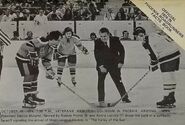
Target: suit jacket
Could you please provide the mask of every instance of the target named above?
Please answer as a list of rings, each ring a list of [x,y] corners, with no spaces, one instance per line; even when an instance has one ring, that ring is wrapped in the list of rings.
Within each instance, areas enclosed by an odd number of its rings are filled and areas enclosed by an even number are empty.
[[[99,39],[95,40],[94,53],[97,64],[97,68],[98,70],[99,66],[104,65],[106,69],[107,68],[114,66],[117,66],[118,63],[124,63],[125,53],[124,47],[123,46],[120,41],[118,37],[110,37],[109,42],[110,40],[110,44],[108,48],[106,45],[100,40],[102,39]]]

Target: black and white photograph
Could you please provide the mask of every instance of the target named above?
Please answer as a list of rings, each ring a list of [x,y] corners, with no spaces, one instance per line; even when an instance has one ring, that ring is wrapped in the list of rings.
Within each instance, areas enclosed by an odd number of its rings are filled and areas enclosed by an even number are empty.
[[[102,124],[149,125],[163,124],[166,125],[184,125],[185,110],[185,85],[184,81],[185,65],[185,52],[183,48],[178,45],[176,41],[157,25],[141,10],[130,0],[0,0],[0,125],[33,125],[85,125]]]

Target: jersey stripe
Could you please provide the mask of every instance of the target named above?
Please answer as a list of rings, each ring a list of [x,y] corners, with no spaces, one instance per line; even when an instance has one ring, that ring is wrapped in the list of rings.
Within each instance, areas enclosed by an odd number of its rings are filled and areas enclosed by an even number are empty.
[[[3,43],[5,43],[7,46],[11,44],[11,41],[7,35],[0,29],[0,37]]]

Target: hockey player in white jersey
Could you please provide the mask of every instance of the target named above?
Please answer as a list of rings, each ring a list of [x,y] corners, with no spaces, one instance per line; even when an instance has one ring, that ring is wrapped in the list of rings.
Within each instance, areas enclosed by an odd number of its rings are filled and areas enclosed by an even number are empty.
[[[63,73],[63,69],[65,65],[66,59],[68,62],[68,64],[70,72],[72,84],[75,86],[76,84],[75,76],[76,72],[76,69],[75,69],[77,57],[76,54],[75,45],[76,45],[78,49],[82,51],[83,54],[87,55],[89,53],[87,49],[83,46],[78,37],[74,35],[72,29],[70,27],[66,27],[63,32],[63,37],[60,41],[57,51],[59,55],[58,60],[58,67],[57,71],[58,79],[58,85],[60,86],[62,74]]]
[[[11,41],[9,37],[0,29],[0,80],[1,78],[1,73],[3,65],[3,52],[5,44],[7,46],[9,46],[11,43]]]
[[[37,97],[38,92],[37,88],[38,84],[39,64],[39,58],[43,59],[42,60],[42,63],[45,68],[46,72],[46,78],[50,79],[54,79],[54,76],[55,74],[50,62],[51,62],[51,58],[53,53],[53,46],[58,45],[59,41],[57,40],[61,39],[62,35],[59,31],[51,31],[46,37],[42,37],[36,38],[32,40],[26,42],[22,44],[18,51],[16,55],[16,60],[21,76],[23,76],[24,77],[23,84],[24,99],[23,101],[24,105],[23,108],[36,108],[36,105],[41,105],[45,103],[45,100]]]
[[[150,57],[150,65],[149,67],[151,71],[154,71],[158,69],[158,65],[162,74],[163,82],[164,97],[163,100],[156,103],[157,107],[161,108],[166,107],[175,107],[174,103],[176,102],[175,95],[176,85],[175,72],[179,70],[180,58],[180,53],[178,45],[166,34],[161,30],[158,30],[158,33],[154,33],[147,36],[145,31],[146,30],[141,27],[137,27],[135,30],[134,35],[136,36],[136,40],[142,41],[142,43],[143,47],[147,50],[148,54]]]

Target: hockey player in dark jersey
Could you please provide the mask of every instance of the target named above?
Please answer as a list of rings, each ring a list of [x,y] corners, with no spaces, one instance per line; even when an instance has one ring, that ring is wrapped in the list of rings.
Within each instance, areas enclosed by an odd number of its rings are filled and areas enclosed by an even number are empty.
[[[72,29],[70,27],[66,27],[63,32],[63,37],[60,41],[59,45],[58,46],[57,52],[59,53],[58,62],[58,67],[57,71],[58,79],[59,82],[57,83],[60,83],[63,71],[63,69],[65,65],[66,60],[68,60],[68,62],[71,78],[72,83],[75,87],[76,83],[75,77],[76,71],[76,69],[75,69],[77,57],[76,54],[75,46],[77,46],[78,49],[82,51],[82,53],[86,55],[89,54],[88,50],[83,46],[78,36],[74,35]],[[59,85],[60,87],[60,84]]]
[[[150,65],[149,67],[151,71],[155,71],[158,69],[158,65],[159,65],[163,80],[163,85],[164,95],[163,100],[156,103],[157,107],[161,108],[166,107],[172,107],[176,106],[173,104],[176,102],[175,95],[176,84],[175,73],[179,70],[180,58],[180,53],[178,45],[166,34],[163,31],[156,27],[158,31],[158,33],[150,34],[151,35],[147,36],[145,30],[141,27],[137,27],[135,30],[134,35],[135,35],[137,40],[142,41],[142,43],[143,47],[147,50],[148,54],[150,57]]]
[[[53,51],[53,46],[58,45],[59,41],[61,38],[62,34],[58,31],[52,31],[45,37],[36,38],[27,42],[23,43],[18,51],[16,56],[16,60],[19,70],[21,74],[24,78],[23,83],[24,98],[23,102],[24,104],[23,108],[35,108],[37,104],[38,105],[41,105],[45,103],[45,100],[37,97],[38,92],[37,88],[38,84],[38,78],[39,70],[38,66],[40,57],[42,59],[42,63],[45,68],[46,72],[46,78],[51,79],[53,79],[55,74],[50,62],[52,57]]]

